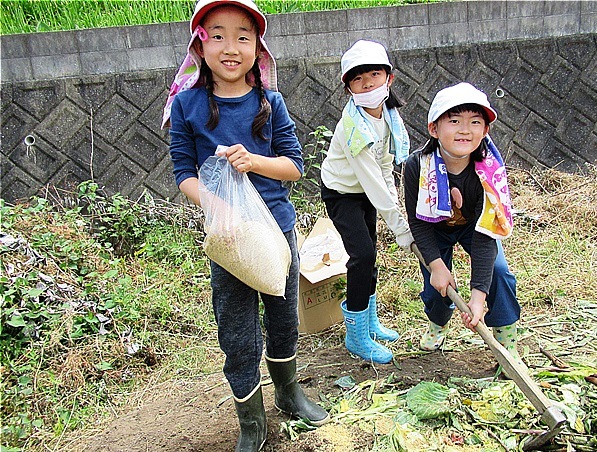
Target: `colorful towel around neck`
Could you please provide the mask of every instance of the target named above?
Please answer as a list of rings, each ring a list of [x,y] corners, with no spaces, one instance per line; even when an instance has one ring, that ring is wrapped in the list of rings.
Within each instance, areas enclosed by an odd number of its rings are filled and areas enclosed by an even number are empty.
[[[475,162],[475,170],[480,180],[485,194],[482,213],[476,224],[475,230],[496,239],[505,239],[511,235],[513,227],[512,210],[505,165],[499,152],[489,136],[484,139],[487,147],[487,156],[480,162]],[[452,214],[450,191],[447,169],[438,148],[433,154],[420,155],[420,171],[418,197],[416,209],[416,217],[427,222],[439,222],[450,218]]]
[[[342,113],[342,123],[347,141],[348,147],[352,156],[356,157],[366,146],[370,146],[383,137],[378,137],[366,118],[362,107],[356,105],[351,97],[344,109]],[[392,140],[391,142],[390,151],[395,157],[395,163],[399,164],[405,161],[409,155],[410,143],[409,137],[403,121],[396,109],[387,109],[384,103],[383,108],[383,116],[389,127]]]

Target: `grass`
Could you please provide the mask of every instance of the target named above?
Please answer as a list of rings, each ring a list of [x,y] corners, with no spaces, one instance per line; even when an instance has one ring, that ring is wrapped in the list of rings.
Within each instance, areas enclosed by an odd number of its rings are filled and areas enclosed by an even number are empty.
[[[209,295],[209,266],[200,246],[203,238],[200,213],[187,206],[171,205],[148,198],[139,203],[101,193],[94,183],[84,183],[76,194],[49,192],[48,198],[35,198],[26,204],[8,205],[0,200],[2,272],[0,276],[0,361],[2,380],[2,451],[56,449],[65,435],[83,430],[134,403],[134,399],[175,378],[189,378],[221,370],[222,361]],[[505,243],[507,258],[518,280],[518,294],[530,332],[541,331],[530,320],[543,316],[562,325],[579,314],[570,308],[594,299],[597,285],[597,171],[591,167],[589,176],[572,175],[556,171],[534,172],[511,169],[510,180],[517,216],[514,236]],[[130,2],[108,1],[1,1],[1,34],[73,29],[189,20],[194,1],[144,1]],[[411,335],[413,323],[426,322],[418,296],[421,286],[416,259],[397,249],[390,234],[381,226],[379,261],[381,278],[379,291],[384,316],[412,346],[417,340]],[[266,14],[299,10],[392,5],[406,2],[265,1],[257,2]],[[315,196],[295,195],[300,226],[306,231],[325,210]],[[314,350],[343,343],[343,330],[337,325],[329,335],[314,335],[301,339],[301,346]],[[467,298],[466,255],[460,251],[456,255],[462,293]],[[316,182],[316,177],[294,188],[299,191]],[[316,173],[318,148],[313,159],[306,159]]]
[[[104,197],[93,183],[81,185],[74,208],[35,198],[31,204],[8,206],[2,202],[2,246],[3,270],[0,284],[2,327],[0,331],[0,357],[2,369],[2,447],[31,450],[62,435],[65,431],[79,428],[92,418],[125,402],[128,393],[147,381],[156,366],[171,374],[188,365],[193,369],[213,370],[217,345],[208,295],[207,261],[198,245],[203,235],[198,229],[185,227],[190,222],[200,223],[197,211],[154,202],[130,203],[118,196]],[[198,338],[202,346],[190,349],[188,344]]]
[[[95,28],[163,23],[190,20],[196,0],[135,0],[131,1],[115,0],[0,0],[0,31],[2,35]],[[411,3],[422,3],[437,0],[257,0],[256,3],[262,12],[269,14],[385,6],[401,5]]]
[[[63,436],[73,434],[128,406],[134,398],[175,378],[191,378],[221,370],[223,357],[217,343],[217,332],[211,308],[207,259],[202,251],[202,218],[198,209],[147,198],[137,202],[103,194],[93,182],[85,182],[76,194],[48,190],[46,198],[33,198],[29,203],[14,205],[0,204],[2,218],[0,252],[3,268],[0,284],[1,307],[0,356],[2,371],[2,450],[41,450],[58,447]],[[595,302],[597,251],[597,188],[594,167],[588,177],[551,171],[539,173],[510,169],[510,179],[517,217],[514,236],[505,243],[506,255],[518,281],[518,294],[529,333],[541,338],[539,325],[532,318],[565,319],[578,315],[572,308],[587,300]],[[379,263],[381,276],[378,293],[385,322],[400,331],[406,347],[416,347],[413,325],[423,326],[426,322],[418,295],[421,286],[417,260],[397,248],[390,234],[380,221]],[[301,347],[314,350],[343,343],[342,325],[337,325],[324,335],[301,336]],[[317,198],[294,192],[294,199],[311,199],[297,208],[304,234],[324,210]],[[467,257],[460,249],[456,254],[457,270],[466,299]]]

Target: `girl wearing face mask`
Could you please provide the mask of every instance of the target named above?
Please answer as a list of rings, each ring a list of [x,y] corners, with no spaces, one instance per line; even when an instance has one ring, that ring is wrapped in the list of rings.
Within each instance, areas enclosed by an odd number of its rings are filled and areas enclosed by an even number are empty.
[[[377,217],[378,212],[395,235],[398,245],[407,251],[413,241],[407,221],[400,211],[393,172],[394,164],[405,162],[409,152],[409,137],[397,109],[401,105],[389,90],[394,78],[386,50],[381,44],[371,41],[359,40],[341,57],[341,79],[350,98],[337,125],[326,157],[321,165],[322,195],[329,216],[340,235],[349,257],[347,264],[347,286],[346,299],[341,304],[346,326],[346,346],[349,352],[366,360],[378,363],[392,362],[392,351],[379,341],[397,341],[398,333],[381,325],[377,312],[376,288],[378,272],[376,265]]]

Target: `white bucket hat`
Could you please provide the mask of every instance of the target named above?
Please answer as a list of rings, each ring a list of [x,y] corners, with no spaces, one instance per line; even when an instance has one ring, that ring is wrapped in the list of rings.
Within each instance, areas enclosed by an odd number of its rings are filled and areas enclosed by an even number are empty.
[[[345,76],[350,70],[358,66],[365,65],[383,65],[388,66],[389,70],[391,71],[393,67],[389,60],[385,47],[381,44],[376,42],[364,40],[359,40],[354,43],[352,47],[347,50],[343,55],[341,59],[341,71],[342,69],[341,81],[345,84]]]
[[[489,118],[489,122],[492,123],[497,119],[497,113],[491,106],[485,93],[479,90],[472,85],[464,82],[443,89],[438,92],[433,100],[428,113],[428,123],[433,123],[444,113],[454,107],[465,104],[476,104],[482,107],[486,112]]]

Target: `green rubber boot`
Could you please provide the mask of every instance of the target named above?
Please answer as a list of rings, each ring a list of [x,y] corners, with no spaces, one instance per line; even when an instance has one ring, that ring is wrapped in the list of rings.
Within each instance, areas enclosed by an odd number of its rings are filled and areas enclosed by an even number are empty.
[[[291,415],[296,418],[303,419],[315,426],[320,426],[326,423],[330,420],[329,414],[321,407],[307,398],[297,381],[296,374],[296,355],[286,359],[273,359],[266,356],[266,362],[269,373],[275,388],[275,406],[281,411]]]
[[[240,426],[240,432],[235,451],[238,452],[256,452],[261,450],[267,438],[267,426],[261,386],[260,383],[248,396],[243,399],[234,398],[235,405]]]

